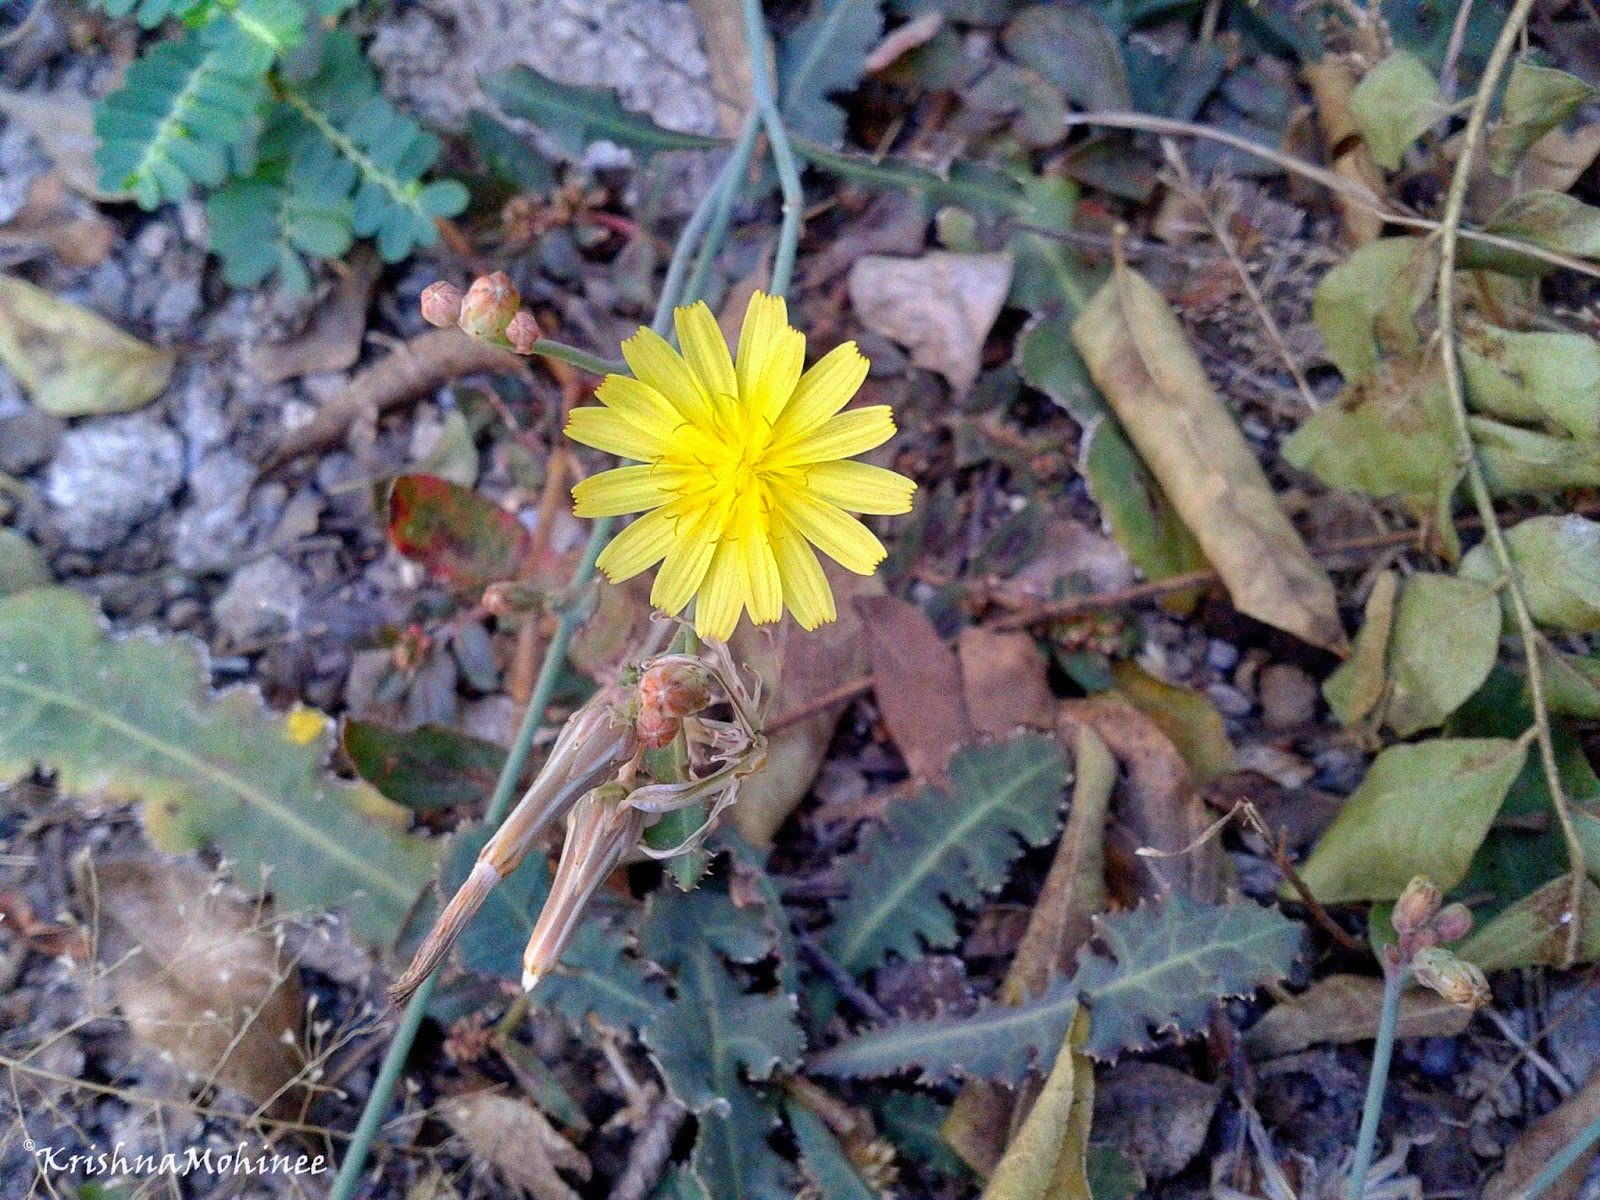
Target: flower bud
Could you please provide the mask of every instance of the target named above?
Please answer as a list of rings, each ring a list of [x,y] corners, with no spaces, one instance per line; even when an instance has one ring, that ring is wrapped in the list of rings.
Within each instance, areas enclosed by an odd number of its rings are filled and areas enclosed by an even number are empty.
[[[1446,906],[1434,917],[1433,928],[1440,942],[1453,942],[1465,937],[1472,929],[1473,919],[1470,911],[1466,905],[1456,902]]]
[[[680,718],[700,712],[711,703],[713,684],[711,672],[699,663],[676,658],[668,661],[659,661],[648,666],[641,675],[638,685],[641,708],[655,710],[667,715]]]
[[[1411,968],[1418,983],[1434,991],[1450,1003],[1475,1009],[1489,1002],[1491,995],[1484,973],[1476,965],[1461,959],[1443,947],[1427,947],[1418,951],[1412,961]]]
[[[485,611],[492,615],[499,616],[515,613],[525,613],[543,610],[546,606],[546,593],[540,589],[519,581],[499,581],[488,585],[483,594],[481,603]]]
[[[458,323],[463,303],[463,293],[459,288],[448,282],[440,280],[423,289],[420,298],[421,315],[428,324],[445,329]]]
[[[542,335],[534,316],[526,310],[520,310],[512,318],[505,331],[506,338],[514,352],[521,355],[532,354],[536,343]]]
[[[462,301],[458,323],[463,330],[473,337],[496,343],[504,339],[508,327],[518,311],[520,304],[520,295],[508,276],[501,271],[474,280]]]
[[[1426,876],[1416,876],[1408,885],[1396,903],[1391,916],[1392,923],[1397,933],[1403,938],[1417,933],[1426,927],[1438,911],[1442,898],[1439,888]]]

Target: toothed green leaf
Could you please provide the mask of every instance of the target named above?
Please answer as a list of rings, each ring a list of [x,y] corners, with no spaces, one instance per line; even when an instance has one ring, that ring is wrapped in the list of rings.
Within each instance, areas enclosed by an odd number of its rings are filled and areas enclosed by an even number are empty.
[[[884,24],[879,0],[821,0],[814,14],[783,40],[778,53],[778,71],[781,88],[780,108],[790,131],[831,147],[843,142],[846,114],[829,96],[856,88],[865,72],[866,56],[881,37]]]
[[[483,77],[480,82],[485,95],[511,116],[531,121],[545,131],[567,155],[581,158],[591,143],[604,139],[630,149],[642,161],[664,150],[712,149],[724,144],[714,138],[664,129],[647,116],[624,109],[611,89],[558,83],[525,67],[514,67]]]

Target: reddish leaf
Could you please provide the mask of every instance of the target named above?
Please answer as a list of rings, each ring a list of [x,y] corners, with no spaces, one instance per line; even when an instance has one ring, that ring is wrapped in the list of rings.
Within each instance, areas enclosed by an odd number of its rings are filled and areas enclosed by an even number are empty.
[[[423,564],[432,573],[463,594],[476,595],[490,582],[514,578],[529,548],[531,538],[515,516],[468,489],[431,475],[404,475],[395,480],[389,499],[389,539],[404,556]]]

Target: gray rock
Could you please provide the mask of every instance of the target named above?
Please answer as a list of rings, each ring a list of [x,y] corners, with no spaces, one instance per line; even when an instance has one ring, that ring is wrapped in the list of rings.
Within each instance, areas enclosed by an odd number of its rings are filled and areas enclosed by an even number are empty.
[[[217,451],[204,458],[189,477],[190,501],[179,514],[171,535],[172,561],[184,571],[218,571],[237,559],[251,542],[254,522],[246,521],[257,470],[249,463],[226,451]]]
[[[1279,663],[1268,666],[1261,671],[1259,678],[1259,690],[1264,722],[1268,729],[1281,732],[1308,725],[1315,720],[1319,693],[1316,683],[1301,669],[1290,664]]]
[[[16,475],[27,474],[49,460],[54,453],[66,428],[66,423],[60,419],[35,409],[30,408],[15,416],[0,418],[0,470]]]
[[[1221,713],[1229,717],[1241,718],[1249,715],[1253,707],[1251,700],[1235,687],[1224,683],[1214,683],[1206,686],[1206,693]]]
[[[69,546],[86,551],[104,550],[121,543],[136,526],[163,507],[183,480],[183,447],[177,432],[150,415],[136,414],[98,420],[67,430],[46,478],[46,496],[54,515],[54,522]]]
[[[1206,656],[1207,665],[1220,672],[1230,671],[1239,662],[1240,652],[1233,644],[1219,639],[1212,639],[1207,643]]]
[[[248,565],[236,572],[214,606],[213,614],[219,635],[228,649],[243,649],[270,635],[292,630],[296,627],[304,601],[304,591],[299,571],[278,556],[269,556]]]

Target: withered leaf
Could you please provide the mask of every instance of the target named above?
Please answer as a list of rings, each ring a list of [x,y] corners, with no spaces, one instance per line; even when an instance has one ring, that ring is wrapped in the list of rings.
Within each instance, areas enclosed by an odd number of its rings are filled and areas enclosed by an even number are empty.
[[[927,616],[915,604],[888,596],[858,597],[854,608],[861,619],[879,707],[890,732],[912,772],[918,779],[941,780],[955,750],[974,739],[974,728],[965,703],[961,669],[957,655],[946,646]]]

